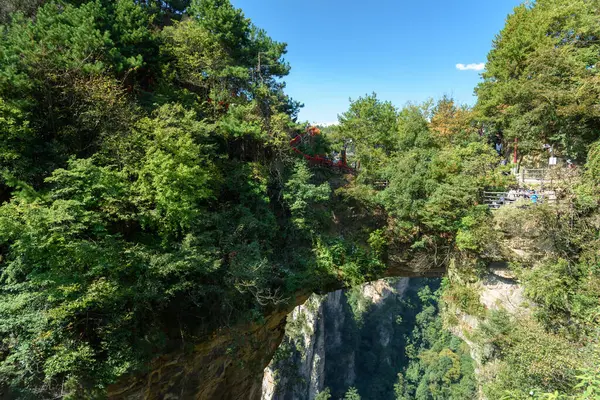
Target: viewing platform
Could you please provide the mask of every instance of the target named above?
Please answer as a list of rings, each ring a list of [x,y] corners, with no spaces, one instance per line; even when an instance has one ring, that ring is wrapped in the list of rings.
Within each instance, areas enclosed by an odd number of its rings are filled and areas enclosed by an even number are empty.
[[[483,191],[482,195],[484,204],[486,204],[492,209],[497,209],[505,205],[516,203],[520,201],[523,205],[527,203],[534,204],[556,204],[558,200],[560,189],[566,185],[570,186],[574,183],[573,180],[578,176],[578,172],[577,168],[560,167],[555,166],[546,168],[513,168],[512,173],[516,177],[517,188],[506,191]]]

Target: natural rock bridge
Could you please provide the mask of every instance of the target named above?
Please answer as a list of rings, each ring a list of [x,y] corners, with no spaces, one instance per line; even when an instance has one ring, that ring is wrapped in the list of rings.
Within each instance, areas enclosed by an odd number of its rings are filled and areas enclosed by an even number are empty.
[[[193,350],[175,352],[163,355],[154,360],[148,373],[124,379],[121,383],[109,387],[109,399],[120,400],[202,399],[239,400],[260,399],[263,370],[268,365],[284,336],[285,331],[286,317],[296,306],[305,303],[311,292],[299,293],[285,306],[274,310],[266,316],[263,324],[251,324],[220,330],[195,345]],[[443,267],[421,270],[412,269],[403,263],[391,263],[384,277],[441,277],[445,271]],[[342,288],[341,282],[338,287],[332,287],[327,289],[333,291]]]

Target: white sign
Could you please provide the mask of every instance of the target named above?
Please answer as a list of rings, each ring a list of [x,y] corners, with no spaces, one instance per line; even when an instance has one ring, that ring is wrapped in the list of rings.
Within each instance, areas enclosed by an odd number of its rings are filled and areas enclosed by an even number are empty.
[[[557,163],[557,157],[550,157],[549,160],[549,165],[556,165]]]

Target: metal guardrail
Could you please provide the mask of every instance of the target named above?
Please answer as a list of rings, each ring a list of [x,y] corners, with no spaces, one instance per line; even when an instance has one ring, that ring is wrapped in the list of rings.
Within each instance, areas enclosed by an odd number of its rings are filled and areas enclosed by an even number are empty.
[[[578,175],[577,169],[557,166],[552,166],[548,168],[529,168],[521,167],[518,171],[515,167],[512,172],[515,176],[521,189],[505,192],[483,191],[482,198],[484,203],[493,209],[497,209],[504,205],[510,204],[520,200],[524,200],[533,203],[529,189],[535,189],[537,198],[535,203],[557,203],[558,199],[557,195],[560,191],[560,187]]]
[[[505,204],[508,192],[499,192],[483,191],[483,202],[493,209],[496,209]]]
[[[519,200],[531,201],[531,195],[526,191],[513,191],[505,192],[483,191],[482,197],[483,199],[483,203],[488,205],[492,209],[497,209],[505,205],[511,204]],[[535,203],[557,203],[556,194],[554,190],[550,190],[539,193],[536,193],[537,198]]]

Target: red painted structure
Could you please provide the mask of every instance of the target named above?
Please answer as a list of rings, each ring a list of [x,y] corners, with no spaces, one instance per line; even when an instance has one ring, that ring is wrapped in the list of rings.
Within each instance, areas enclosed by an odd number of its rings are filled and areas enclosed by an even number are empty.
[[[348,173],[356,173],[355,169],[347,165],[347,163],[345,151],[343,151],[341,160],[335,161],[329,159],[324,156],[320,155],[311,156],[300,151],[297,147],[300,143],[304,135],[299,134],[289,141],[290,146],[294,152],[304,157],[310,164],[339,170]],[[313,127],[309,127],[306,133],[312,137],[320,134],[319,128]]]

